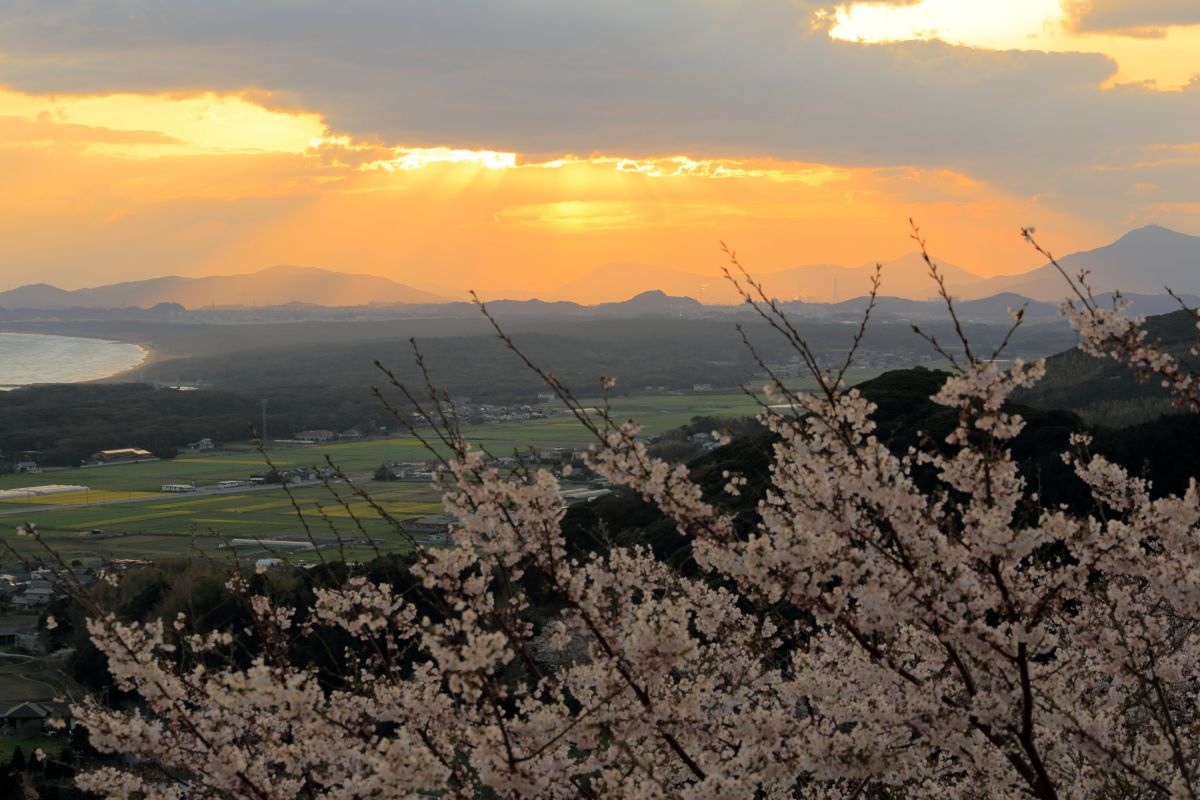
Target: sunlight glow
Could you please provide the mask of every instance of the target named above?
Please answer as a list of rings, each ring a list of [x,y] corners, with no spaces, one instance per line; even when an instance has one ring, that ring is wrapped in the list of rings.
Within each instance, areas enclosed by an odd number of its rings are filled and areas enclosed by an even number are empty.
[[[326,128],[319,114],[276,110],[264,106],[253,97],[206,92],[192,95],[170,94],[133,94],[36,96],[8,90],[0,90],[0,115],[19,117],[40,124],[49,131],[53,126],[72,125],[112,132],[156,134],[152,136],[99,139],[92,144],[93,151],[125,156],[147,155],[154,156],[207,152],[304,152],[313,140],[325,136]]]
[[[208,274],[255,270],[272,263],[311,264],[388,275],[417,285],[440,281],[508,292],[518,283],[531,293],[553,290],[575,274],[630,258],[712,272],[713,242],[734,237],[763,269],[781,269],[799,260],[851,262],[893,252],[906,235],[903,221],[913,214],[946,234],[938,241],[952,262],[963,253],[980,272],[1006,270],[1025,248],[994,220],[1028,220],[1030,202],[956,172],[899,165],[884,168],[676,153],[519,153],[458,146],[421,146],[364,138],[329,128],[321,114],[272,107],[266,94],[35,95],[0,87],[0,229],[10,264],[25,264],[23,278],[80,286],[94,279],[80,263],[111,263],[113,279],[134,279],[163,273]],[[1072,237],[1092,236],[1087,224],[1039,207],[1037,219]],[[440,265],[448,277],[430,279],[429,265]],[[989,241],[986,259],[976,258],[982,240]]]
[[[618,172],[632,172],[653,177],[761,178],[778,181],[796,181],[815,186],[820,185],[841,176],[842,171],[825,165],[787,164],[768,162],[757,164],[740,161],[718,160],[697,160],[681,155],[656,158],[642,159],[594,157],[590,160],[597,164],[613,164]]]
[[[918,0],[912,4],[896,5],[867,2],[844,2],[817,12],[814,22],[835,40],[865,44],[936,40],[956,45],[996,50],[1017,50],[1103,54],[1117,62],[1117,69],[1103,85],[1107,87],[1135,82],[1159,91],[1184,89],[1200,71],[1200,25],[1166,27],[1149,37],[1110,32],[1078,32],[1060,0],[1007,0],[992,2],[957,0]]]
[[[597,154],[584,158],[568,155],[545,161],[523,161],[515,153],[442,147],[424,148],[394,148],[395,157],[370,161],[360,168],[365,171],[403,172],[422,169],[435,164],[451,164],[473,166],[491,170],[523,168],[544,169],[561,169],[582,164],[611,168],[620,173],[633,173],[653,178],[692,177],[724,179],[735,178],[757,178],[787,182],[794,181],[818,186],[840,176],[842,171],[828,166],[772,162],[754,163],[726,160],[695,159],[682,155],[642,158],[632,158]],[[333,142],[339,147],[355,149],[345,137],[329,137],[318,144]]]
[[[1001,49],[1019,47],[1041,32],[1061,25],[1065,15],[1058,0],[1006,0],[1002,3],[964,2],[960,0],[921,0],[915,4],[901,6],[860,3],[850,3],[837,6],[832,13],[831,37],[840,40],[867,43],[937,39],[950,43]]]
[[[517,155],[513,153],[432,147],[433,148],[396,148],[396,158],[377,161],[365,165],[364,169],[381,169],[389,172],[418,170],[434,164],[462,164],[473,165],[487,169],[504,169],[517,167]]]

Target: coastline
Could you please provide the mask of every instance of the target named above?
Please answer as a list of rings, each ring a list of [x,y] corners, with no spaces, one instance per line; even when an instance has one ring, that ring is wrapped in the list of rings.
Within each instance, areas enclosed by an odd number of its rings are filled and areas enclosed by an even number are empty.
[[[137,372],[162,358],[161,354],[152,346],[144,342],[132,341],[109,337],[52,333],[37,331],[10,330],[0,330],[0,336],[30,336],[69,340],[89,340],[99,343],[119,345],[137,348],[137,360],[131,365],[107,374],[73,380],[38,380],[0,384],[0,390],[9,391],[27,386],[49,384],[67,385],[112,382],[128,382],[135,381]]]
[[[146,367],[165,359],[164,354],[152,346],[143,342],[129,342],[121,341],[122,344],[128,344],[138,347],[142,355],[138,363],[126,369],[104,377],[89,379],[78,383],[141,382],[136,373]],[[120,341],[118,340],[106,340],[110,341]]]

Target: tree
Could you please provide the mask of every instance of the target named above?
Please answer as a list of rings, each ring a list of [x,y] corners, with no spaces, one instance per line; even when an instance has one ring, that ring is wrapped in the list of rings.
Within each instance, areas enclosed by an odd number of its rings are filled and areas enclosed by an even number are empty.
[[[1012,391],[1037,383],[1042,363],[998,367],[997,352],[976,355],[963,335],[954,353],[930,339],[955,367],[931,399],[953,417],[944,439],[894,454],[875,436],[871,402],[843,384],[846,367],[825,370],[776,305],[743,271],[730,279],[811,369],[820,391],[799,395],[777,380],[761,421],[776,437],[769,489],[750,532],[706,498],[685,471],[650,456],[635,425],[584,407],[552,374],[538,372],[596,438],[588,467],[658,507],[689,543],[698,572],[678,571],[640,547],[574,554],[564,536],[557,482],[545,471],[513,475],[470,447],[450,422],[430,430],[453,455],[445,464],[445,508],[458,519],[451,547],[417,548],[409,587],[357,573],[314,591],[311,609],[280,604],[239,575],[230,588],[249,595],[253,637],[236,639],[233,626],[194,632],[185,616],[128,623],[98,608],[88,627],[119,688],[140,694],[145,708],[122,713],[89,701],[73,708],[97,749],[155,761],[166,777],[105,766],[83,773],[78,785],[109,796],[396,797],[435,792],[451,796],[638,797],[1195,797],[1200,790],[1200,718],[1195,701],[1200,649],[1200,490],[1152,499],[1147,483],[1090,451],[1078,434],[1063,457],[1090,492],[1096,510],[1078,513],[1043,504],[1018,471],[1010,447],[1025,421],[1005,404]],[[1132,365],[1141,377],[1165,380],[1179,404],[1196,408],[1197,384],[1175,359],[1146,342],[1138,321],[1098,307],[1081,282],[1067,277],[1076,296],[1064,309],[1088,351]],[[351,636],[343,679],[333,686],[288,657],[296,641]],[[534,624],[528,586],[556,600],[554,618]],[[935,263],[925,257],[952,320],[958,320]],[[747,478],[728,473],[724,490],[737,497]],[[396,385],[423,414],[418,391]]]
[[[9,765],[0,766],[0,800],[25,800],[26,796],[24,784],[23,767],[20,771]]]

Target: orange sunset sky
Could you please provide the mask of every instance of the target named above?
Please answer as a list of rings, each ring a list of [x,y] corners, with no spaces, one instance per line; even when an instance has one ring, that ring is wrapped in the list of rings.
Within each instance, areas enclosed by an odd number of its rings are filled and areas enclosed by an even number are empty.
[[[723,239],[761,272],[815,262],[853,265],[906,253],[909,216],[917,218],[940,257],[983,275],[1023,272],[1039,264],[1016,230],[1035,224],[1045,242],[1060,252],[1099,246],[1144,223],[1200,234],[1200,4],[1192,0],[929,0],[833,4],[783,1],[529,2],[163,3],[121,3],[18,2],[0,21],[0,289],[40,281],[71,288],[158,276],[238,273],[283,263],[378,274],[442,294],[543,295],[607,263],[628,262],[717,275]]]

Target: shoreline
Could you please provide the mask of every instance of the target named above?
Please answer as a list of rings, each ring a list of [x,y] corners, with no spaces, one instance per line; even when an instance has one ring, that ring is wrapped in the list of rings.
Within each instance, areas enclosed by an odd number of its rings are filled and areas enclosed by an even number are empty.
[[[0,391],[9,391],[35,385],[78,385],[111,382],[137,382],[136,373],[147,366],[163,359],[163,355],[151,345],[144,342],[130,341],[108,337],[35,332],[26,330],[0,330],[0,337],[7,335],[18,336],[34,336],[61,339],[86,340],[111,344],[129,345],[138,349],[139,357],[135,363],[118,371],[104,375],[69,381],[38,381],[26,383],[0,384]]]
[[[127,342],[121,341],[122,344],[130,344],[139,348],[142,354],[141,358],[138,363],[124,370],[104,377],[90,379],[76,383],[128,382],[141,382],[134,373],[146,367],[166,359],[163,354],[151,345],[141,342]],[[109,341],[119,341],[117,340],[105,340]]]

